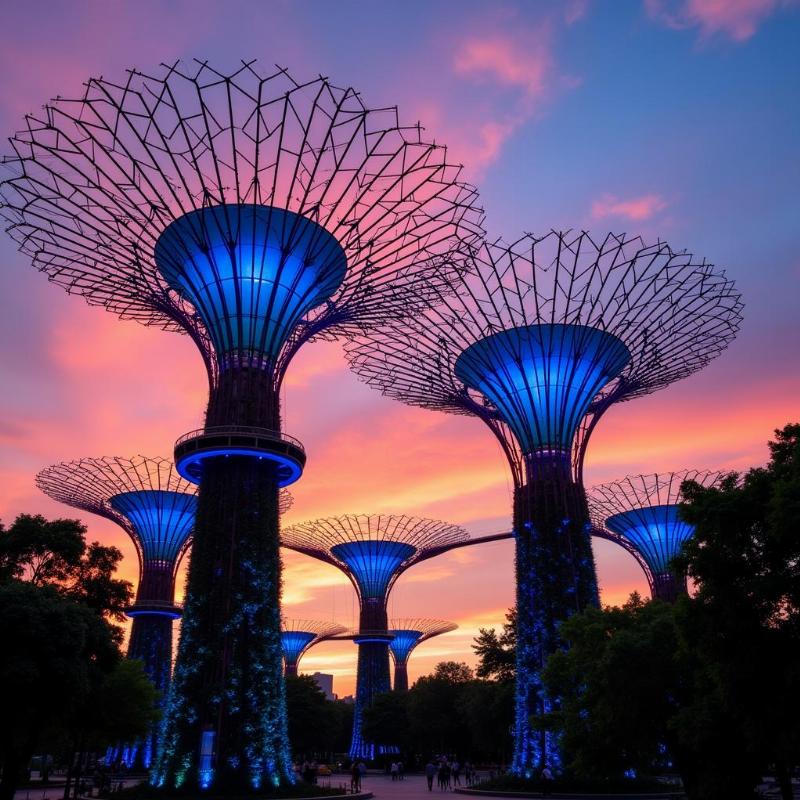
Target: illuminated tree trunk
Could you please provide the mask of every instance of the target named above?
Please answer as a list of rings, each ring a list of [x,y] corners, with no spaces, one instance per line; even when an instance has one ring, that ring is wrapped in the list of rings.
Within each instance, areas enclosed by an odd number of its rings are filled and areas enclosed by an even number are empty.
[[[214,787],[214,791],[243,791],[293,779],[288,744],[279,603],[281,583],[279,532],[278,481],[273,461],[229,454],[205,461],[200,487],[181,638],[160,756],[159,782],[178,787]],[[279,405],[268,374],[252,368],[223,373],[209,404],[207,428],[234,424],[279,430]]]
[[[666,573],[654,574],[651,589],[653,598],[661,600],[665,602],[672,603],[676,602],[681,596],[687,594],[687,587],[686,578],[667,571]]]
[[[560,646],[559,623],[587,606],[599,604],[597,582],[588,528],[588,511],[583,488],[572,481],[562,464],[539,464],[528,468],[528,483],[515,492],[514,527],[516,537],[517,623],[514,772],[530,777],[544,766],[558,767],[560,760],[558,744],[553,734],[532,723],[532,717],[548,713],[557,703],[557,698],[547,697],[542,685],[541,673],[548,656]]]
[[[143,663],[145,672],[153,683],[159,695],[158,701],[163,711],[165,707],[170,685],[173,635],[173,617],[162,612],[149,613],[143,612],[135,616],[132,623],[127,655],[128,659],[140,659]],[[144,739],[133,746],[136,752],[133,762],[134,766],[149,769],[156,752],[157,738],[157,725]]]
[[[384,601],[376,598],[368,598],[363,601],[360,617],[360,639],[356,639],[358,646],[358,654],[356,692],[352,738],[350,750],[350,758],[374,758],[377,743],[365,742],[362,731],[364,710],[372,705],[375,695],[391,691],[390,672],[389,639],[384,635],[389,625]]]
[[[404,692],[408,691],[408,668],[407,661],[395,662],[394,681],[394,691],[399,691]]]

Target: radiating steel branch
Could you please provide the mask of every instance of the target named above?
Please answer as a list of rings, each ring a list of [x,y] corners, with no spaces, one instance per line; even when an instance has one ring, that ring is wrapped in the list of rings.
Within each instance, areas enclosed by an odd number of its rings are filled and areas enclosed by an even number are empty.
[[[692,481],[707,487],[716,486],[725,474],[718,471],[683,470],[678,472],[629,476],[621,480],[593,487],[589,493],[589,506],[595,534],[616,542],[635,555],[645,571],[653,597],[672,603],[687,591],[686,576],[675,572],[671,563],[694,532],[694,526],[680,518],[680,507],[682,500],[681,487],[684,481]]]
[[[181,437],[174,450],[177,468],[184,477],[201,484],[181,639],[157,772],[161,785],[235,793],[294,780],[287,739],[279,617],[278,488],[300,478],[307,457],[301,444],[281,431],[280,387],[289,362],[302,344],[314,338],[354,335],[414,311],[447,288],[466,267],[483,233],[475,188],[461,181],[459,166],[448,162],[445,148],[426,139],[419,125],[402,126],[395,108],[368,108],[354,89],[337,87],[325,77],[300,82],[280,67],[261,73],[252,61],[227,74],[205,62],[175,63],[150,74],[132,69],[122,80],[90,79],[81,98],[58,98],[25,119],[25,127],[13,136],[0,187],[0,212],[21,248],[51,281],[125,318],[189,334],[200,348],[209,374],[210,394],[204,429]]]
[[[282,643],[286,675],[297,676],[299,662],[307,650],[321,642],[346,632],[346,627],[332,622],[295,619],[284,619],[282,623]]]
[[[371,705],[375,696],[390,690],[389,647],[394,635],[388,630],[387,604],[390,591],[398,577],[408,568],[422,560],[469,543],[469,534],[463,528],[440,521],[403,515],[376,515],[360,514],[315,520],[291,526],[280,533],[283,546],[336,566],[350,578],[359,599],[360,609],[359,630],[352,636],[359,649],[357,672],[356,700],[350,758],[373,758],[375,753],[393,745],[365,741],[362,733],[364,709]]]
[[[436,636],[456,630],[459,626],[454,623],[442,620],[432,619],[391,619],[389,626],[393,638],[389,644],[395,667],[393,687],[394,691],[408,691],[408,661],[412,652],[422,643]]]
[[[175,579],[178,563],[189,544],[197,507],[196,487],[181,478],[171,462],[164,459],[136,456],[132,458],[88,458],[52,465],[40,471],[36,478],[37,487],[53,499],[75,508],[108,518],[125,530],[135,545],[139,560],[139,580],[136,601],[127,613],[133,618],[128,648],[128,657],[142,660],[146,672],[154,683],[162,700],[166,698],[170,685],[172,654],[172,621],[181,615],[181,608],[175,601]],[[150,768],[156,741],[155,727],[141,742],[128,746],[125,751],[128,763]]]
[[[560,762],[558,739],[530,720],[549,711],[555,701],[545,695],[539,676],[546,657],[560,646],[558,628],[562,619],[599,600],[589,533],[590,525],[582,477],[586,448],[595,425],[610,405],[651,393],[702,368],[730,343],[740,325],[742,302],[732,282],[713,265],[661,242],[648,244],[635,237],[552,231],[543,236],[527,235],[510,244],[498,241],[481,246],[473,271],[456,280],[431,308],[372,330],[346,346],[349,362],[362,381],[407,404],[481,418],[496,436],[510,464],[515,486],[514,519],[516,542],[518,633],[514,772],[525,775]]]

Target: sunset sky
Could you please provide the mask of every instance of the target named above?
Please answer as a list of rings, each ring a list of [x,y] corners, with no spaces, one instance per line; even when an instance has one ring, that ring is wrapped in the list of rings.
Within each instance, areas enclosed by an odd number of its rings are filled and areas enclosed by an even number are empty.
[[[743,468],[764,462],[772,429],[800,417],[800,3],[785,0],[574,0],[563,2],[230,2],[27,2],[5,5],[0,38],[0,132],[4,139],[22,124],[22,117],[55,95],[76,96],[89,75],[115,79],[129,66],[147,71],[160,63],[200,57],[227,71],[243,59],[285,66],[300,80],[322,74],[359,90],[368,106],[398,105],[402,122],[422,122],[431,138],[447,144],[480,190],[491,238],[567,227],[641,234],[706,257],[734,277],[745,301],[743,328],[733,345],[704,371],[659,393],[615,407],[601,420],[588,450],[586,486],[634,473],[696,468]],[[122,321],[47,283],[4,235],[0,237],[0,518],[8,524],[20,512],[76,516],[36,491],[32,478],[44,465],[85,456],[171,455],[176,436],[201,425],[208,387],[200,356],[189,338]],[[309,460],[285,523],[345,513],[396,512],[438,518],[463,525],[475,535],[509,530],[512,488],[507,466],[493,437],[479,421],[409,408],[380,397],[348,371],[337,343],[306,346],[290,367],[286,386],[284,430],[304,442]],[[457,551],[408,570],[393,589],[390,617],[439,617],[459,623],[459,630],[423,644],[410,660],[411,681],[444,658],[475,662],[470,644],[479,627],[498,626],[513,598],[513,545],[503,542]],[[356,600],[347,579],[332,567],[287,552],[284,601],[287,616],[356,623]],[[603,602],[615,603],[647,585],[634,559],[608,542],[595,547]],[[356,647],[339,642],[322,644],[305,655],[300,670],[332,672],[339,695],[354,690]],[[119,546],[125,555],[123,574],[135,580],[135,550],[122,532],[106,520],[84,516],[92,538]]]

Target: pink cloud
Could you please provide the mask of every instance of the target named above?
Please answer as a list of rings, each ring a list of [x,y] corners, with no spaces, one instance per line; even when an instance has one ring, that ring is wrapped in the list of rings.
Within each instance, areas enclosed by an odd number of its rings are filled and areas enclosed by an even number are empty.
[[[542,94],[545,88],[545,77],[551,67],[552,59],[544,37],[536,34],[516,39],[508,35],[497,34],[481,38],[470,38],[462,42],[455,53],[453,65],[456,73],[461,75],[489,77],[505,85],[522,87],[529,96]]]
[[[659,194],[649,194],[624,200],[610,194],[606,194],[592,203],[591,214],[593,219],[597,220],[609,217],[625,218],[632,221],[640,221],[649,219],[666,207],[666,201]]]
[[[699,28],[701,38],[706,39],[719,34],[738,42],[746,41],[755,34],[759,25],[769,16],[789,4],[784,0],[681,0],[675,3],[668,0],[645,0],[645,8],[650,17],[673,29]]]

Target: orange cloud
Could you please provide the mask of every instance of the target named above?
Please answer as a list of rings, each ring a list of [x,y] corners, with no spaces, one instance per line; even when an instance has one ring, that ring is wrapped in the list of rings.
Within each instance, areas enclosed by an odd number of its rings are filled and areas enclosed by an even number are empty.
[[[706,39],[718,34],[726,36],[736,42],[746,41],[755,34],[760,24],[779,9],[789,4],[783,0],[682,0],[678,2],[669,2],[669,0],[645,0],[645,8],[650,17],[673,29],[699,28],[701,38]]]
[[[612,194],[606,194],[592,203],[591,214],[593,219],[597,220],[609,217],[625,218],[632,221],[641,221],[649,219],[668,206],[666,202],[659,194],[649,194],[625,200],[620,199]]]

